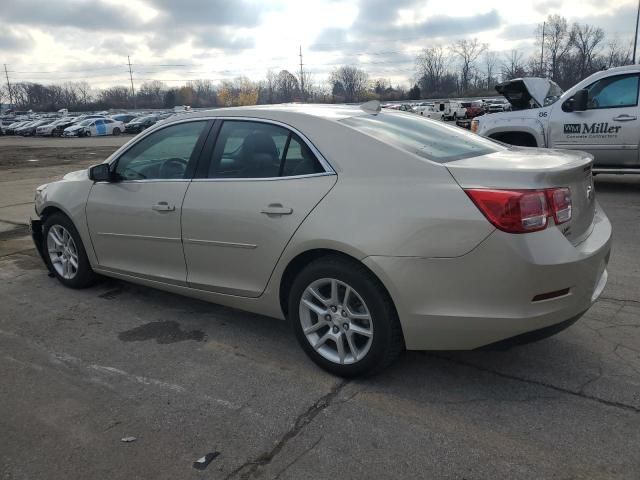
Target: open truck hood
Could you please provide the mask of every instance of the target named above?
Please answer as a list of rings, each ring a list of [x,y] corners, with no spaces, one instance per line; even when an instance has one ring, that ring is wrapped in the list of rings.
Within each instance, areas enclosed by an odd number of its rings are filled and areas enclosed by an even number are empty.
[[[520,110],[545,106],[545,99],[550,96],[556,97],[562,94],[561,88],[554,82],[547,78],[529,77],[519,78],[500,83],[495,86],[497,92],[507,98],[512,105],[514,110]]]

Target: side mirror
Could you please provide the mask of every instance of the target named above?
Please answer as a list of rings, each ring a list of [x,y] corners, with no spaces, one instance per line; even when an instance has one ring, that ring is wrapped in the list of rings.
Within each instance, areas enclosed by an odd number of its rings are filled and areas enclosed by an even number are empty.
[[[89,172],[89,179],[95,182],[108,182],[112,181],[113,177],[111,173],[109,164],[104,163],[90,167]]]
[[[588,108],[588,101],[589,93],[587,89],[583,89],[576,92],[573,97],[574,101],[573,107],[574,111],[586,111]]]
[[[574,111],[579,112],[584,111],[588,109],[588,90],[584,89],[577,91],[574,95],[563,103],[562,107],[563,111],[568,112],[572,112]]]

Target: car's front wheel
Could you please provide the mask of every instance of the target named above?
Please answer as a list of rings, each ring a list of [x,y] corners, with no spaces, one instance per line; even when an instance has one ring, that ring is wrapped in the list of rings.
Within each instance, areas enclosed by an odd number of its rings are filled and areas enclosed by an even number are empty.
[[[43,229],[43,248],[47,265],[61,283],[69,287],[79,289],[88,287],[94,284],[98,277],[92,270],[82,241],[75,227],[69,218],[61,213],[54,213],[46,219]]]
[[[298,340],[309,357],[322,368],[336,375],[347,377],[376,373],[393,362],[404,349],[403,337],[395,309],[389,296],[377,279],[363,266],[347,258],[336,256],[322,258],[311,263],[294,279],[289,300],[289,314]]]

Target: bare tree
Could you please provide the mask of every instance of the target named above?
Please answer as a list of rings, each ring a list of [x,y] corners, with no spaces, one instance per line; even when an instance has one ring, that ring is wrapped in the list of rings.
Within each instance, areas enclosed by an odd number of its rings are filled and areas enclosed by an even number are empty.
[[[423,49],[416,59],[416,73],[423,95],[429,92],[438,92],[441,86],[441,82],[446,70],[447,59],[444,51],[441,46],[430,47]]]
[[[501,73],[504,80],[509,80],[515,78],[521,77],[526,75],[525,67],[523,61],[523,57],[522,53],[517,50],[512,50],[510,53],[505,55],[501,67]]]
[[[333,70],[330,74],[329,78],[329,82],[332,86],[334,95],[338,95],[341,92],[346,102],[355,102],[360,100],[366,90],[368,83],[368,76],[366,72],[354,66],[343,66]]]
[[[582,25],[574,23],[572,29],[571,37],[573,46],[576,52],[579,70],[578,72],[580,79],[593,72],[593,63],[595,51],[604,39],[604,32],[601,28],[592,26],[587,24]]]
[[[292,102],[296,97],[300,95],[300,91],[298,78],[287,70],[283,70],[278,73],[275,82],[276,102],[282,103],[283,102]]]
[[[455,53],[459,58],[461,62],[461,88],[462,92],[466,92],[469,87],[469,83],[473,75],[473,71],[475,67],[475,62],[479,57],[487,48],[487,44],[479,43],[478,38],[471,40],[459,40],[451,46],[451,51]]]
[[[631,63],[632,42],[628,43],[626,46],[622,45],[618,37],[613,37],[607,44],[607,49],[605,55],[603,66],[612,67],[627,65]]]
[[[270,104],[274,104],[274,100],[276,85],[276,74],[272,70],[268,70],[266,75],[266,79],[265,86],[267,94],[266,103]]]
[[[496,67],[498,63],[498,55],[496,52],[486,50],[484,57],[484,61],[486,76],[486,85],[487,89],[492,89],[492,84],[495,80],[494,76]]]
[[[558,15],[549,15],[544,26],[544,45],[546,61],[550,68],[551,79],[558,80],[559,64],[567,53],[570,51],[572,44],[572,32],[569,30],[566,18]],[[541,36],[542,32],[543,26],[539,25],[536,32],[536,36]]]

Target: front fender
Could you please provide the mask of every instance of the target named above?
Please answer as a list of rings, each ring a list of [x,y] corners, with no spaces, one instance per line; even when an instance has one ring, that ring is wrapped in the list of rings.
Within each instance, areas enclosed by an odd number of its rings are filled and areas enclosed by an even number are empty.
[[[81,238],[91,265],[93,266],[97,264],[97,258],[93,249],[89,233],[85,208],[93,183],[86,175],[79,172],[66,175],[65,179],[47,184],[40,192],[38,200],[36,203],[36,212],[40,218],[44,213],[53,209],[61,211],[70,218],[77,230]]]

